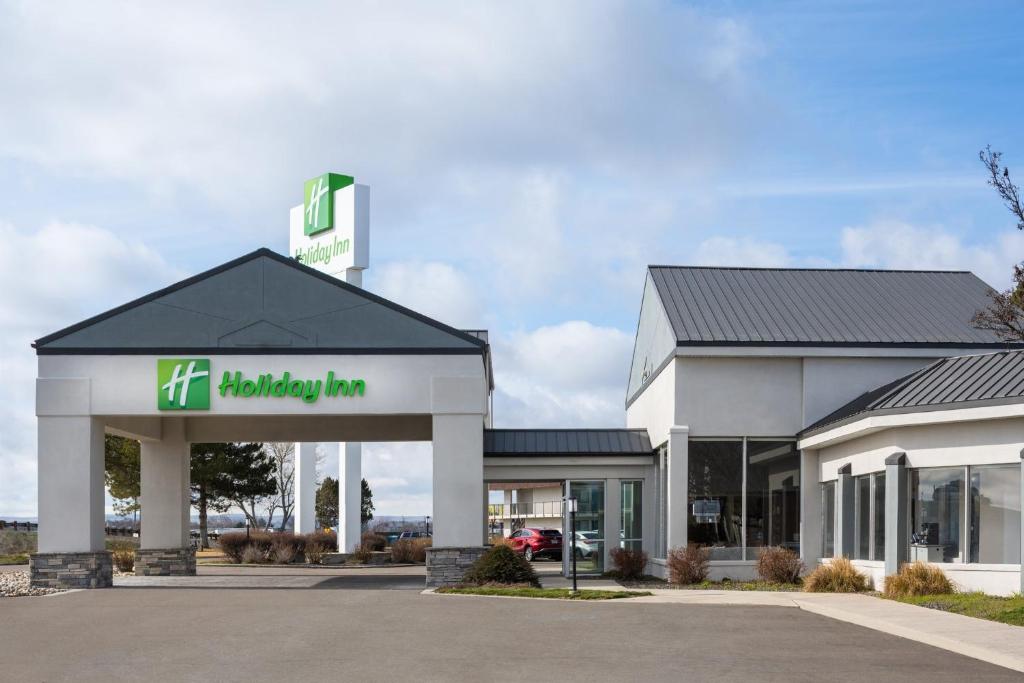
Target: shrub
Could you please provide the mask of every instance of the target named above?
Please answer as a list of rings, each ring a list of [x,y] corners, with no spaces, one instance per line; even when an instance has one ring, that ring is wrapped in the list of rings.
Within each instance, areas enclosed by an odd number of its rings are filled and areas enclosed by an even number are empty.
[[[426,549],[432,546],[432,539],[428,538],[421,538],[417,539],[413,539],[413,562],[420,563],[426,563]]]
[[[290,532],[280,532],[272,535],[272,547],[270,553],[270,558],[275,562],[281,564],[288,564],[303,556],[305,549],[306,541],[304,536],[300,535],[296,535]]]
[[[134,543],[122,542],[112,543],[110,547],[113,563],[119,572],[130,573],[134,573],[135,547]]]
[[[37,533],[13,531],[4,531],[0,536],[0,555],[31,553],[36,552],[37,544]]]
[[[218,545],[227,558],[232,562],[237,563],[241,563],[243,554],[249,542],[245,534],[236,532],[221,535],[218,541]]]
[[[804,570],[804,565],[797,554],[791,550],[780,547],[765,547],[759,553],[756,565],[757,573],[762,580],[773,583],[797,583]]]
[[[263,532],[251,532],[249,536],[249,545],[253,548],[255,553],[258,558],[255,562],[266,562],[270,560],[275,543],[274,534]]]
[[[868,578],[854,567],[849,559],[845,557],[836,557],[829,563],[820,565],[804,579],[804,590],[808,592],[831,592],[848,593],[865,591],[869,589]]]
[[[621,548],[615,548],[610,552],[611,559],[620,578],[629,580],[642,578],[648,561],[648,554],[641,550],[633,550]]]
[[[361,535],[361,545],[367,547],[372,551],[383,551],[387,546],[387,541],[386,537],[380,534],[372,532],[368,532]]]
[[[897,574],[886,576],[884,582],[884,593],[888,596],[898,597],[903,596],[940,595],[955,593],[955,587],[940,568],[924,562],[917,562],[902,564]]]
[[[707,578],[710,568],[710,548],[690,544],[682,548],[675,548],[669,551],[667,561],[670,582],[675,584],[684,585],[699,583]]]
[[[410,539],[399,539],[392,544],[391,551],[391,558],[393,563],[410,563],[414,562],[415,550],[413,541]]]
[[[319,564],[323,561],[324,555],[328,552],[328,548],[319,540],[311,540],[307,539],[304,552],[305,558],[308,563],[315,564]]]
[[[290,544],[275,544],[271,554],[272,560],[278,564],[289,564],[293,562],[297,556],[297,553],[294,545]]]
[[[355,548],[355,549],[351,555],[350,560],[355,563],[362,564],[366,564],[371,561],[373,551],[366,545],[361,544]]]
[[[241,556],[241,562],[247,564],[254,564],[264,562],[264,555],[256,545],[248,542],[244,547]]]
[[[490,538],[490,545],[495,546],[500,546],[502,545],[511,547],[512,543],[508,538],[502,535],[495,535]]]
[[[469,568],[464,577],[464,583],[479,585],[491,584],[510,585],[528,584],[535,587],[540,587],[540,581],[532,566],[520,555],[507,546],[502,545],[494,547],[487,551]]]

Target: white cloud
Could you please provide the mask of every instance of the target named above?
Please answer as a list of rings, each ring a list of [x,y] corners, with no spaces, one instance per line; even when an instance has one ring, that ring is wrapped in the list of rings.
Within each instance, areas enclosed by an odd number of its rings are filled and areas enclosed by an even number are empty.
[[[479,290],[464,273],[447,263],[410,261],[406,262],[386,262],[378,268],[369,271],[367,285],[371,291],[422,314],[459,329],[477,329],[483,327],[483,310],[479,296]]]
[[[843,228],[841,234],[842,264],[849,267],[873,267],[897,269],[969,270],[994,287],[1001,288],[1008,286],[1013,264],[1020,261],[1024,254],[1024,234],[1018,231],[1002,233],[992,241],[977,243],[966,242],[940,225],[922,226],[894,220],[879,220],[867,225]]]
[[[5,408],[4,423],[0,433],[0,514],[34,515],[36,506],[36,429],[34,411],[36,360],[30,344],[35,339],[179,279],[182,274],[149,248],[125,241],[98,227],[68,223],[52,222],[37,230],[23,230],[0,223],[0,402]]]
[[[791,265],[792,260],[786,248],[782,245],[747,237],[719,237],[709,238],[701,242],[694,253],[692,265],[763,267],[785,267]]]
[[[624,391],[633,342],[632,335],[611,327],[599,327],[583,321],[571,321],[509,335],[493,340],[496,389],[495,426],[566,427],[579,426],[620,427],[624,421]]]

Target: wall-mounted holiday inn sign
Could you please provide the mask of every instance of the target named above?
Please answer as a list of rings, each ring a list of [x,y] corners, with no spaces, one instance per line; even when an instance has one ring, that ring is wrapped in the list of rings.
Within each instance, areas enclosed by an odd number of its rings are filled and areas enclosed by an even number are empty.
[[[241,371],[223,370],[216,390],[222,398],[297,398],[305,403],[314,404],[321,398],[343,398],[364,396],[367,383],[361,379],[347,379],[337,376],[333,370],[328,371],[323,379],[307,379],[294,377],[287,371],[280,374],[262,373],[254,377],[244,375]],[[157,359],[158,410],[209,410],[211,390],[211,364],[209,359]]]

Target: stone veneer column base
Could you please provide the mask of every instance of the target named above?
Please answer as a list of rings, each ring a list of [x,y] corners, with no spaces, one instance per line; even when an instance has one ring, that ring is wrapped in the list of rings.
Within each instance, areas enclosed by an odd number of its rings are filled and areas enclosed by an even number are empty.
[[[196,557],[194,549],[188,547],[186,548],[145,549],[137,549],[135,555],[135,576],[196,576]]]
[[[455,585],[460,583],[469,567],[491,547],[487,546],[472,546],[470,547],[432,547],[426,549],[426,584],[428,588],[442,587]]]
[[[30,575],[31,585],[37,587],[74,589],[83,588],[104,588],[113,586],[113,574],[112,557],[109,551],[90,552],[44,553],[30,554]]]

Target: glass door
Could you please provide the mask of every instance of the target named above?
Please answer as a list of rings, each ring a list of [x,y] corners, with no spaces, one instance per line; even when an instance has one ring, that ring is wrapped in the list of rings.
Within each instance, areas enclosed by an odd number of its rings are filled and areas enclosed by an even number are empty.
[[[604,569],[605,524],[605,481],[569,481],[569,497],[577,499],[575,551],[578,574],[602,573]],[[572,539],[570,535],[571,520],[567,519],[565,540],[563,544],[566,559],[571,561],[568,555],[572,550]],[[570,569],[568,561],[565,568]]]

